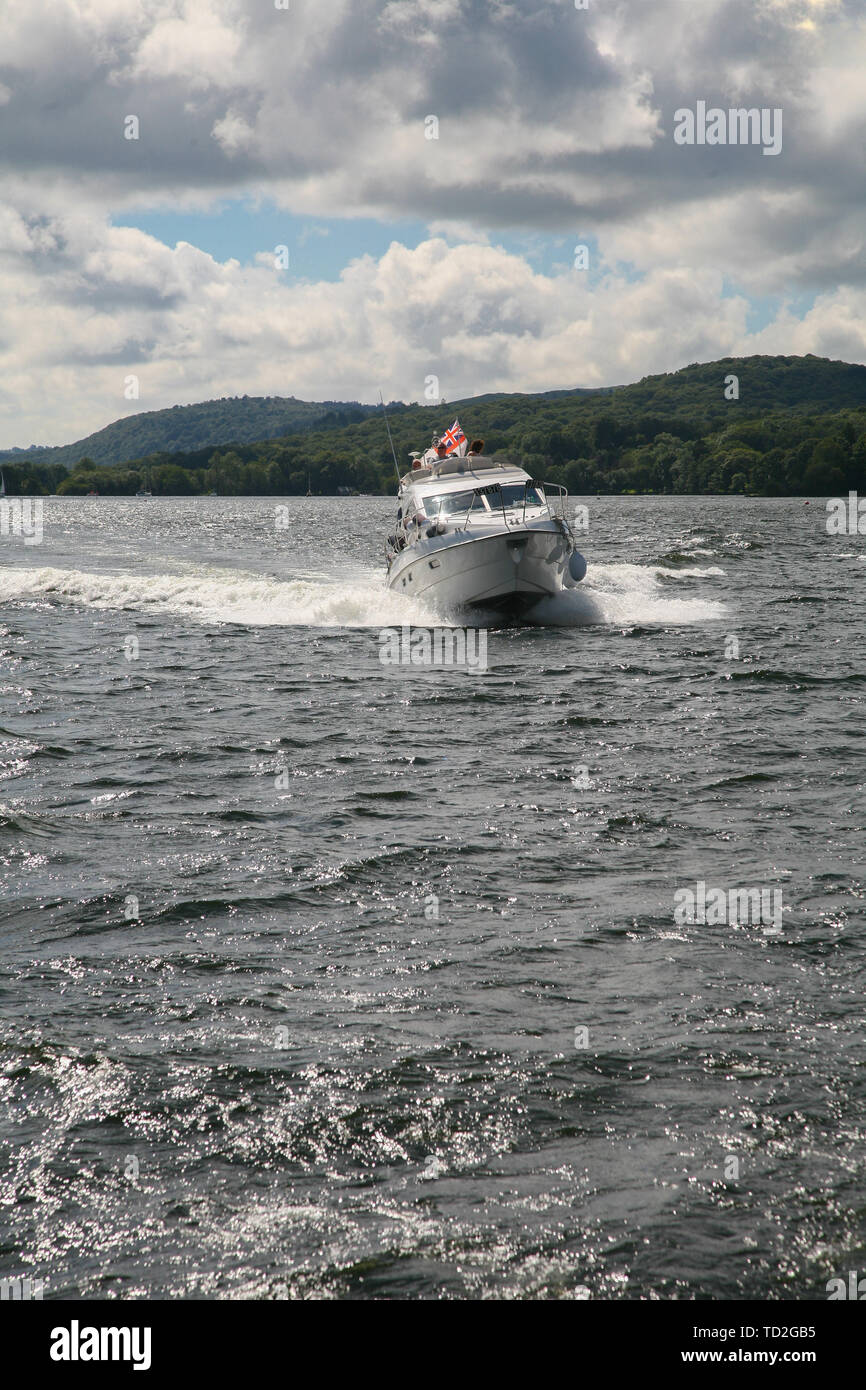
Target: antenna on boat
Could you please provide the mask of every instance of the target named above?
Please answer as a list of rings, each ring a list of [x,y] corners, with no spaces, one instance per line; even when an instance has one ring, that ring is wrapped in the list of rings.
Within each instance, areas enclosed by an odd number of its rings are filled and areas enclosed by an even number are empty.
[[[389,422],[381,391],[380,389],[379,394],[379,400],[382,407],[384,416],[396,474],[399,489],[400,479],[399,466],[398,464]]]

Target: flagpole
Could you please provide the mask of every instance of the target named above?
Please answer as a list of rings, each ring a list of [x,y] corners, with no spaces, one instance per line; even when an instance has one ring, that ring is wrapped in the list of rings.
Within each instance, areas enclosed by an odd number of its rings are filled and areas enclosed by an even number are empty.
[[[400,479],[399,466],[398,464],[389,422],[381,391],[379,389],[379,398],[385,420],[390,445],[399,489]]]

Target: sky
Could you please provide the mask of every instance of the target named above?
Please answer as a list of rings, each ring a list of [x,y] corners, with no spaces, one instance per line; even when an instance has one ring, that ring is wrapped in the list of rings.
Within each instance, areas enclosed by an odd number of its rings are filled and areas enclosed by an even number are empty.
[[[537,391],[620,384],[696,362],[749,353],[806,354],[866,363],[866,0],[586,0],[586,9],[571,0],[0,0],[0,448],[67,443],[132,412],[234,395],[291,395],[310,400],[454,400],[489,391]],[[680,111],[708,109],[781,112],[782,149],[769,155],[760,144],[687,144],[677,138]]]

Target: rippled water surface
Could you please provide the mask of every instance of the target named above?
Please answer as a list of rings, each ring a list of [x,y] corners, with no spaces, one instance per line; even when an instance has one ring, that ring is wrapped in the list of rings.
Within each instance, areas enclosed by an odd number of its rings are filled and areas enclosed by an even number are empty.
[[[820,501],[654,498],[589,499],[588,576],[581,589],[538,607],[530,625],[490,628],[487,673],[389,670],[378,661],[381,628],[437,619],[385,591],[379,554],[394,508],[386,499],[288,499],[289,527],[277,530],[272,499],[98,499],[46,499],[43,545],[0,538],[0,1276],[42,1276],[50,1297],[821,1298],[828,1278],[866,1269],[864,955],[864,538],[828,538]],[[759,923],[678,923],[674,893],[697,883],[782,890],[782,934],[769,937]]]

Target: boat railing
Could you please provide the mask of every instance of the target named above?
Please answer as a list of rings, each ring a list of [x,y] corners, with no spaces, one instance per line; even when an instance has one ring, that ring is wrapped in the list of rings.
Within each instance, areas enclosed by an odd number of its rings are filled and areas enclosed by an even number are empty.
[[[544,503],[549,519],[558,520],[568,526],[567,510],[568,494],[566,487],[556,483],[538,482],[527,478],[523,491],[522,520],[525,524],[530,488],[537,487],[543,491]],[[455,531],[465,531],[469,529],[478,496],[487,495],[492,513],[498,511],[494,501],[498,495],[504,525],[508,525],[507,511],[516,510],[511,504],[507,509],[499,482],[473,487],[470,501],[465,513],[452,514]],[[421,531],[416,527],[411,530],[403,516],[396,526],[394,535],[388,538],[385,543],[386,558],[389,563],[396,553],[417,541]],[[441,499],[437,514],[427,519],[428,524],[436,529],[443,519]]]
[[[543,490],[551,519],[567,520],[567,513],[568,493],[565,487],[557,483],[545,482],[539,484]]]
[[[530,487],[538,487],[543,490],[545,506],[550,519],[567,522],[567,509],[568,493],[566,488],[560,484],[538,482],[528,479],[524,485],[522,512],[521,522],[525,522]],[[497,510],[493,500],[499,495],[503,521],[507,525],[506,507],[499,483],[476,487],[473,491],[473,497],[462,520],[454,529],[461,530],[468,529],[476,497],[487,494],[492,512]],[[507,510],[515,510],[512,506]]]

